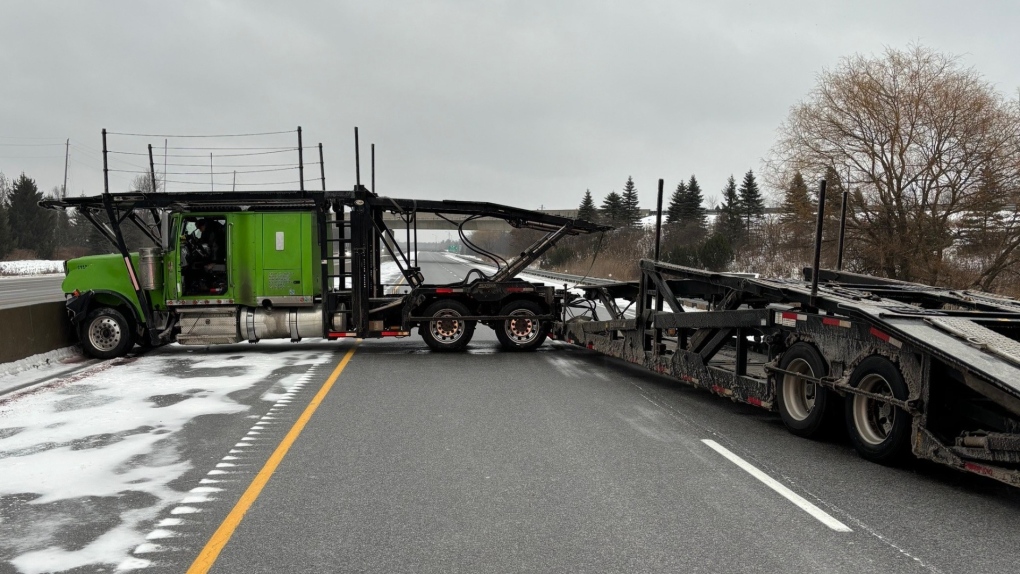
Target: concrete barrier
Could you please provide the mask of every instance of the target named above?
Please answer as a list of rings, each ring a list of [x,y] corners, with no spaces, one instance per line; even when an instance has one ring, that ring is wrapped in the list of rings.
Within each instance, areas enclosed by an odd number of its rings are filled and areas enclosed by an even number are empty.
[[[66,312],[64,302],[48,302],[24,306],[0,309],[0,363],[16,361],[33,355],[47,352],[77,343],[77,335],[74,333]]]

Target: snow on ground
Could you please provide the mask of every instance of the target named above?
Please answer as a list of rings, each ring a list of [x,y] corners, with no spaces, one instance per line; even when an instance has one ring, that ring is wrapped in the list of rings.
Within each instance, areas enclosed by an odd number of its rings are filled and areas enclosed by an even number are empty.
[[[383,261],[380,266],[381,283],[385,286],[392,288],[396,286],[403,278],[400,269],[396,263],[392,261]],[[349,277],[345,279],[345,284],[348,289],[352,287],[352,279]],[[334,288],[339,288],[339,279],[333,279]]]
[[[653,213],[653,215],[647,216],[640,219],[641,225],[645,228],[653,230],[655,229],[656,221],[657,216]],[[706,220],[709,226],[713,224],[717,216],[717,212],[711,212],[706,214]],[[666,226],[666,214],[664,210],[662,217],[662,224]]]
[[[63,274],[63,261],[39,260],[23,260],[19,261],[4,261],[0,262],[0,276],[9,275],[30,275],[53,274]]]
[[[381,263],[380,270],[381,284],[389,289],[396,288],[397,284],[403,282],[403,276],[397,263],[393,261],[385,261]]]
[[[80,349],[76,346],[69,346],[44,353],[30,356],[20,360],[6,363],[0,363],[0,394],[6,388],[10,388],[12,380],[16,379],[16,375],[23,377],[28,376],[35,377],[46,374],[52,371],[67,367],[66,363],[79,361],[82,357]]]
[[[264,342],[255,350],[246,345],[236,353],[224,347],[215,352],[173,345],[138,358],[102,363],[46,385],[32,387],[0,397],[0,503],[20,506],[18,512],[0,510],[0,555],[26,574],[69,570],[102,563],[117,564],[146,539],[143,529],[166,507],[186,496],[169,485],[193,467],[182,455],[184,427],[201,416],[245,413],[250,407],[234,399],[231,394],[264,383],[261,400],[274,401],[310,369],[333,359],[333,352],[324,352],[319,340],[296,344]],[[81,516],[67,509],[84,509],[87,515],[104,500],[112,516],[85,545],[68,543],[68,529],[83,527]]]

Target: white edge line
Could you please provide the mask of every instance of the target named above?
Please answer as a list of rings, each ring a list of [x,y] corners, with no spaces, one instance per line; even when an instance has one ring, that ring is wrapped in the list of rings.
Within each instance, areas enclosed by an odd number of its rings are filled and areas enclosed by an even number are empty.
[[[766,474],[716,442],[710,439],[702,439],[702,442],[733,463],[821,522],[831,529],[840,532],[853,532],[850,528],[810,502]]]

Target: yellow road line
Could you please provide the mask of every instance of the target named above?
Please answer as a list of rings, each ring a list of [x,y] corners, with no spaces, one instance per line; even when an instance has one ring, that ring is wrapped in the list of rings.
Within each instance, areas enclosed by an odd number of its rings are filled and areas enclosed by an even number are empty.
[[[188,574],[206,574],[213,565],[248,510],[255,501],[301,432],[355,353],[359,341],[347,353],[300,416],[230,512],[215,532],[187,571]]]
[[[392,285],[391,294],[399,294],[399,288],[400,288],[402,284],[406,279],[405,277],[401,276],[397,283],[393,286]]]

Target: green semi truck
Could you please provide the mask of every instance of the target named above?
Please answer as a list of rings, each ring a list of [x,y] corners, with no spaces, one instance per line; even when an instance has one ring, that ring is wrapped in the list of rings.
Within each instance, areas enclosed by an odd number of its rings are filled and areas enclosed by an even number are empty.
[[[76,210],[107,236],[119,253],[67,260],[64,284],[69,314],[87,354],[100,358],[121,357],[135,345],[152,346],[175,342],[185,345],[215,345],[268,339],[405,337],[416,327],[429,347],[439,352],[465,349],[478,322],[493,328],[504,349],[533,350],[543,343],[553,320],[561,316],[567,293],[552,286],[520,280],[515,276],[564,236],[608,230],[597,224],[489,203],[382,198],[361,185],[350,191],[297,191],[226,193],[105,193],[97,196],[42,201],[43,208]],[[466,240],[462,222],[483,217],[502,219],[513,226],[544,230],[547,234],[491,275],[475,269],[461,282],[439,285],[425,284],[410,238],[418,213],[433,213],[460,223],[462,240]],[[382,283],[381,266],[386,254],[396,263],[410,292],[395,295]],[[134,224],[152,240],[153,246],[129,253],[121,226]],[[408,240],[403,249],[383,217],[386,212],[397,214],[406,223]]]

